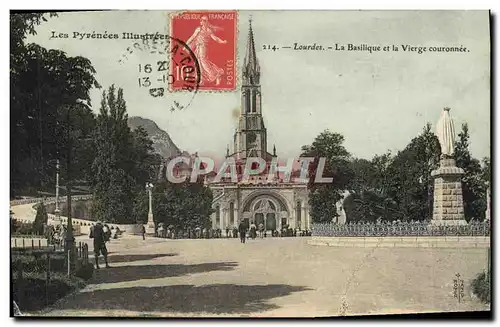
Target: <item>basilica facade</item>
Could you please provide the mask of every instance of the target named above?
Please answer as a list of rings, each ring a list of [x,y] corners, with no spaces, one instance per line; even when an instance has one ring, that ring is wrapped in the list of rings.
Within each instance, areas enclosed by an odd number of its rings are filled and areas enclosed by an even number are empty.
[[[248,226],[253,222],[258,226],[263,223],[266,230],[280,230],[285,227],[302,230],[310,230],[311,223],[308,210],[308,191],[306,182],[284,181],[277,173],[274,179],[268,179],[268,168],[261,175],[252,176],[246,181],[232,182],[226,179],[216,182],[207,180],[207,184],[213,191],[213,212],[211,216],[212,228],[219,228],[223,230],[236,226],[243,220]],[[225,158],[233,158],[237,164],[239,174],[249,158],[259,157],[265,161],[269,166],[274,157],[277,161],[276,147],[273,147],[273,153],[268,152],[267,145],[267,132],[263,118],[263,108],[261,100],[260,68],[256,55],[253,32],[250,24],[245,56],[242,69],[241,102],[241,110],[233,139],[232,152],[228,147]]]

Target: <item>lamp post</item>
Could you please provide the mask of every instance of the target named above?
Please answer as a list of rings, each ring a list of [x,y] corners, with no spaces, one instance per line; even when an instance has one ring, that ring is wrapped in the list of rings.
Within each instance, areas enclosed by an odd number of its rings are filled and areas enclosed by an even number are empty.
[[[67,111],[67,155],[66,166],[67,174],[66,178],[67,198],[67,227],[66,236],[65,249],[66,253],[70,255],[70,259],[67,261],[73,263],[74,261],[74,240],[72,224],[71,199],[71,178],[70,174],[71,170],[71,125],[70,118],[71,106],[68,106]]]
[[[59,172],[60,166],[59,159],[57,159],[56,164],[56,196],[55,209],[54,211],[56,219],[56,224],[58,225],[60,222],[60,218],[59,199]]]
[[[153,184],[148,182],[147,184],[146,182],[146,191],[148,192],[149,198],[149,209],[148,213],[147,230],[148,234],[151,233],[153,233],[154,235],[155,229],[153,217],[152,202],[152,191],[154,186]]]
[[[490,227],[491,220],[491,216],[490,218],[491,213],[490,200],[490,195],[491,189],[490,182],[487,182],[486,187],[486,198],[487,204],[485,216],[485,222],[486,224],[487,222]],[[489,282],[491,270],[491,249],[489,246],[487,249],[487,258],[486,277]]]
[[[490,197],[491,187],[489,182],[487,183],[486,196],[486,200],[487,204],[486,211],[486,215],[485,220],[487,220],[489,221],[491,217],[490,218],[491,212],[490,201]]]

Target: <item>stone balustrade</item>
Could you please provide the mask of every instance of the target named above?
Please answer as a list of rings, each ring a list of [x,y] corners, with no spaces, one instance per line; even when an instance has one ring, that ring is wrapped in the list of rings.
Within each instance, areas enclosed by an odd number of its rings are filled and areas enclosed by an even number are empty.
[[[45,203],[55,203],[57,198],[53,197],[45,197],[43,198],[30,198],[26,199],[14,200],[10,201],[10,206],[14,206],[23,205],[27,204],[44,202]],[[92,195],[75,195],[71,197],[73,201],[83,200],[87,200],[92,198]],[[60,197],[60,202],[62,200],[61,199],[65,199],[67,197]]]
[[[22,219],[16,218],[16,220],[25,223],[32,223],[36,215],[35,205],[39,203],[43,201],[46,204],[57,202],[55,197],[49,197],[47,198],[34,198],[10,201],[10,205],[14,206],[30,204],[35,204],[31,209],[33,219]],[[96,221],[72,217],[72,224],[75,230],[75,236],[83,234],[89,234],[91,227],[95,225]],[[138,229],[136,224],[122,224],[106,223],[110,229],[115,230],[117,227],[121,232],[132,233],[136,233]],[[92,195],[74,195],[71,200],[75,201],[88,200],[92,198]],[[55,225],[59,223],[55,214],[50,213],[48,214],[49,224]],[[67,217],[61,216],[59,217],[60,223],[67,224]],[[60,200],[66,198],[60,196]]]

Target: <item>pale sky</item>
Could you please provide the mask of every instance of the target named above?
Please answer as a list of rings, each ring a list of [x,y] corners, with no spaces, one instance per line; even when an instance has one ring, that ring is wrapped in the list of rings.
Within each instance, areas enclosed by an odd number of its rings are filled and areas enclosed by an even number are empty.
[[[430,121],[435,127],[444,106],[450,107],[458,134],[464,121],[469,124],[472,154],[479,158],[490,155],[490,68],[489,13],[484,11],[239,11],[238,76],[243,59],[248,32],[248,19],[251,14],[257,54],[261,68],[262,110],[268,133],[268,152],[275,144],[279,157],[297,156],[302,145],[310,144],[319,133],[326,129],[344,134],[346,148],[355,156],[367,159],[390,150],[402,150]],[[133,42],[129,40],[73,39],[72,32],[95,33],[169,33],[168,13],[157,11],[115,11],[111,12],[61,13],[36,29],[38,34],[27,39],[48,48],[64,50],[70,56],[82,56],[90,59],[97,72],[96,78],[105,89],[112,84],[123,88],[129,116],[140,116],[154,120],[158,126],[168,132],[175,144],[183,150],[214,156],[225,156],[227,143],[231,145],[236,122],[234,111],[240,108],[240,91],[220,93],[198,93],[188,108],[173,113],[169,109],[173,101],[185,102],[188,96],[176,93],[161,99],[151,97],[146,90],[138,88],[138,64],[154,63],[162,58],[147,52],[135,52],[123,63],[117,62]],[[327,46],[338,44],[399,45],[400,51],[372,53],[365,52],[297,51],[286,49],[275,51],[262,50],[263,45],[292,46],[294,42]],[[459,53],[413,53],[401,51],[402,44],[417,46],[466,46],[471,52]],[[98,112],[102,90],[93,90],[92,95],[93,110]],[[50,39],[52,31],[69,34],[69,39]]]

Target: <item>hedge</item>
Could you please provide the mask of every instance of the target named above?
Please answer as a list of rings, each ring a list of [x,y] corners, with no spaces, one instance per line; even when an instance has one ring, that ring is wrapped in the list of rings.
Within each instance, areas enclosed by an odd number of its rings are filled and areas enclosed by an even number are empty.
[[[90,262],[83,265],[75,272],[75,276],[84,280],[89,280],[93,277],[94,265]]]
[[[17,271],[22,263],[24,273],[34,272],[45,273],[47,269],[47,255],[43,253],[39,252],[33,252],[29,254],[13,254],[11,258],[12,266],[12,271]],[[50,268],[51,274],[57,272],[64,272],[65,270],[66,260],[64,254],[61,253],[55,254],[50,253]]]
[[[51,275],[50,282],[47,287],[46,275],[42,273],[24,273],[22,280],[19,278],[19,274],[13,274],[12,279],[12,288],[14,301],[17,303],[21,311],[34,311],[42,309],[47,305],[51,305],[64,296],[85,286],[85,282],[79,278],[68,278],[64,273],[55,273]]]
[[[50,281],[47,294],[47,254],[40,251],[32,250],[30,251],[24,251],[14,252],[11,257],[12,263],[12,276],[13,296],[21,311],[32,311],[39,310],[72,292],[84,287],[86,283],[85,281],[92,278],[94,269],[93,264],[89,263],[84,264],[76,271],[74,276],[68,277],[66,273],[66,259],[64,253],[50,253]],[[21,280],[19,270],[22,263],[23,277]]]

